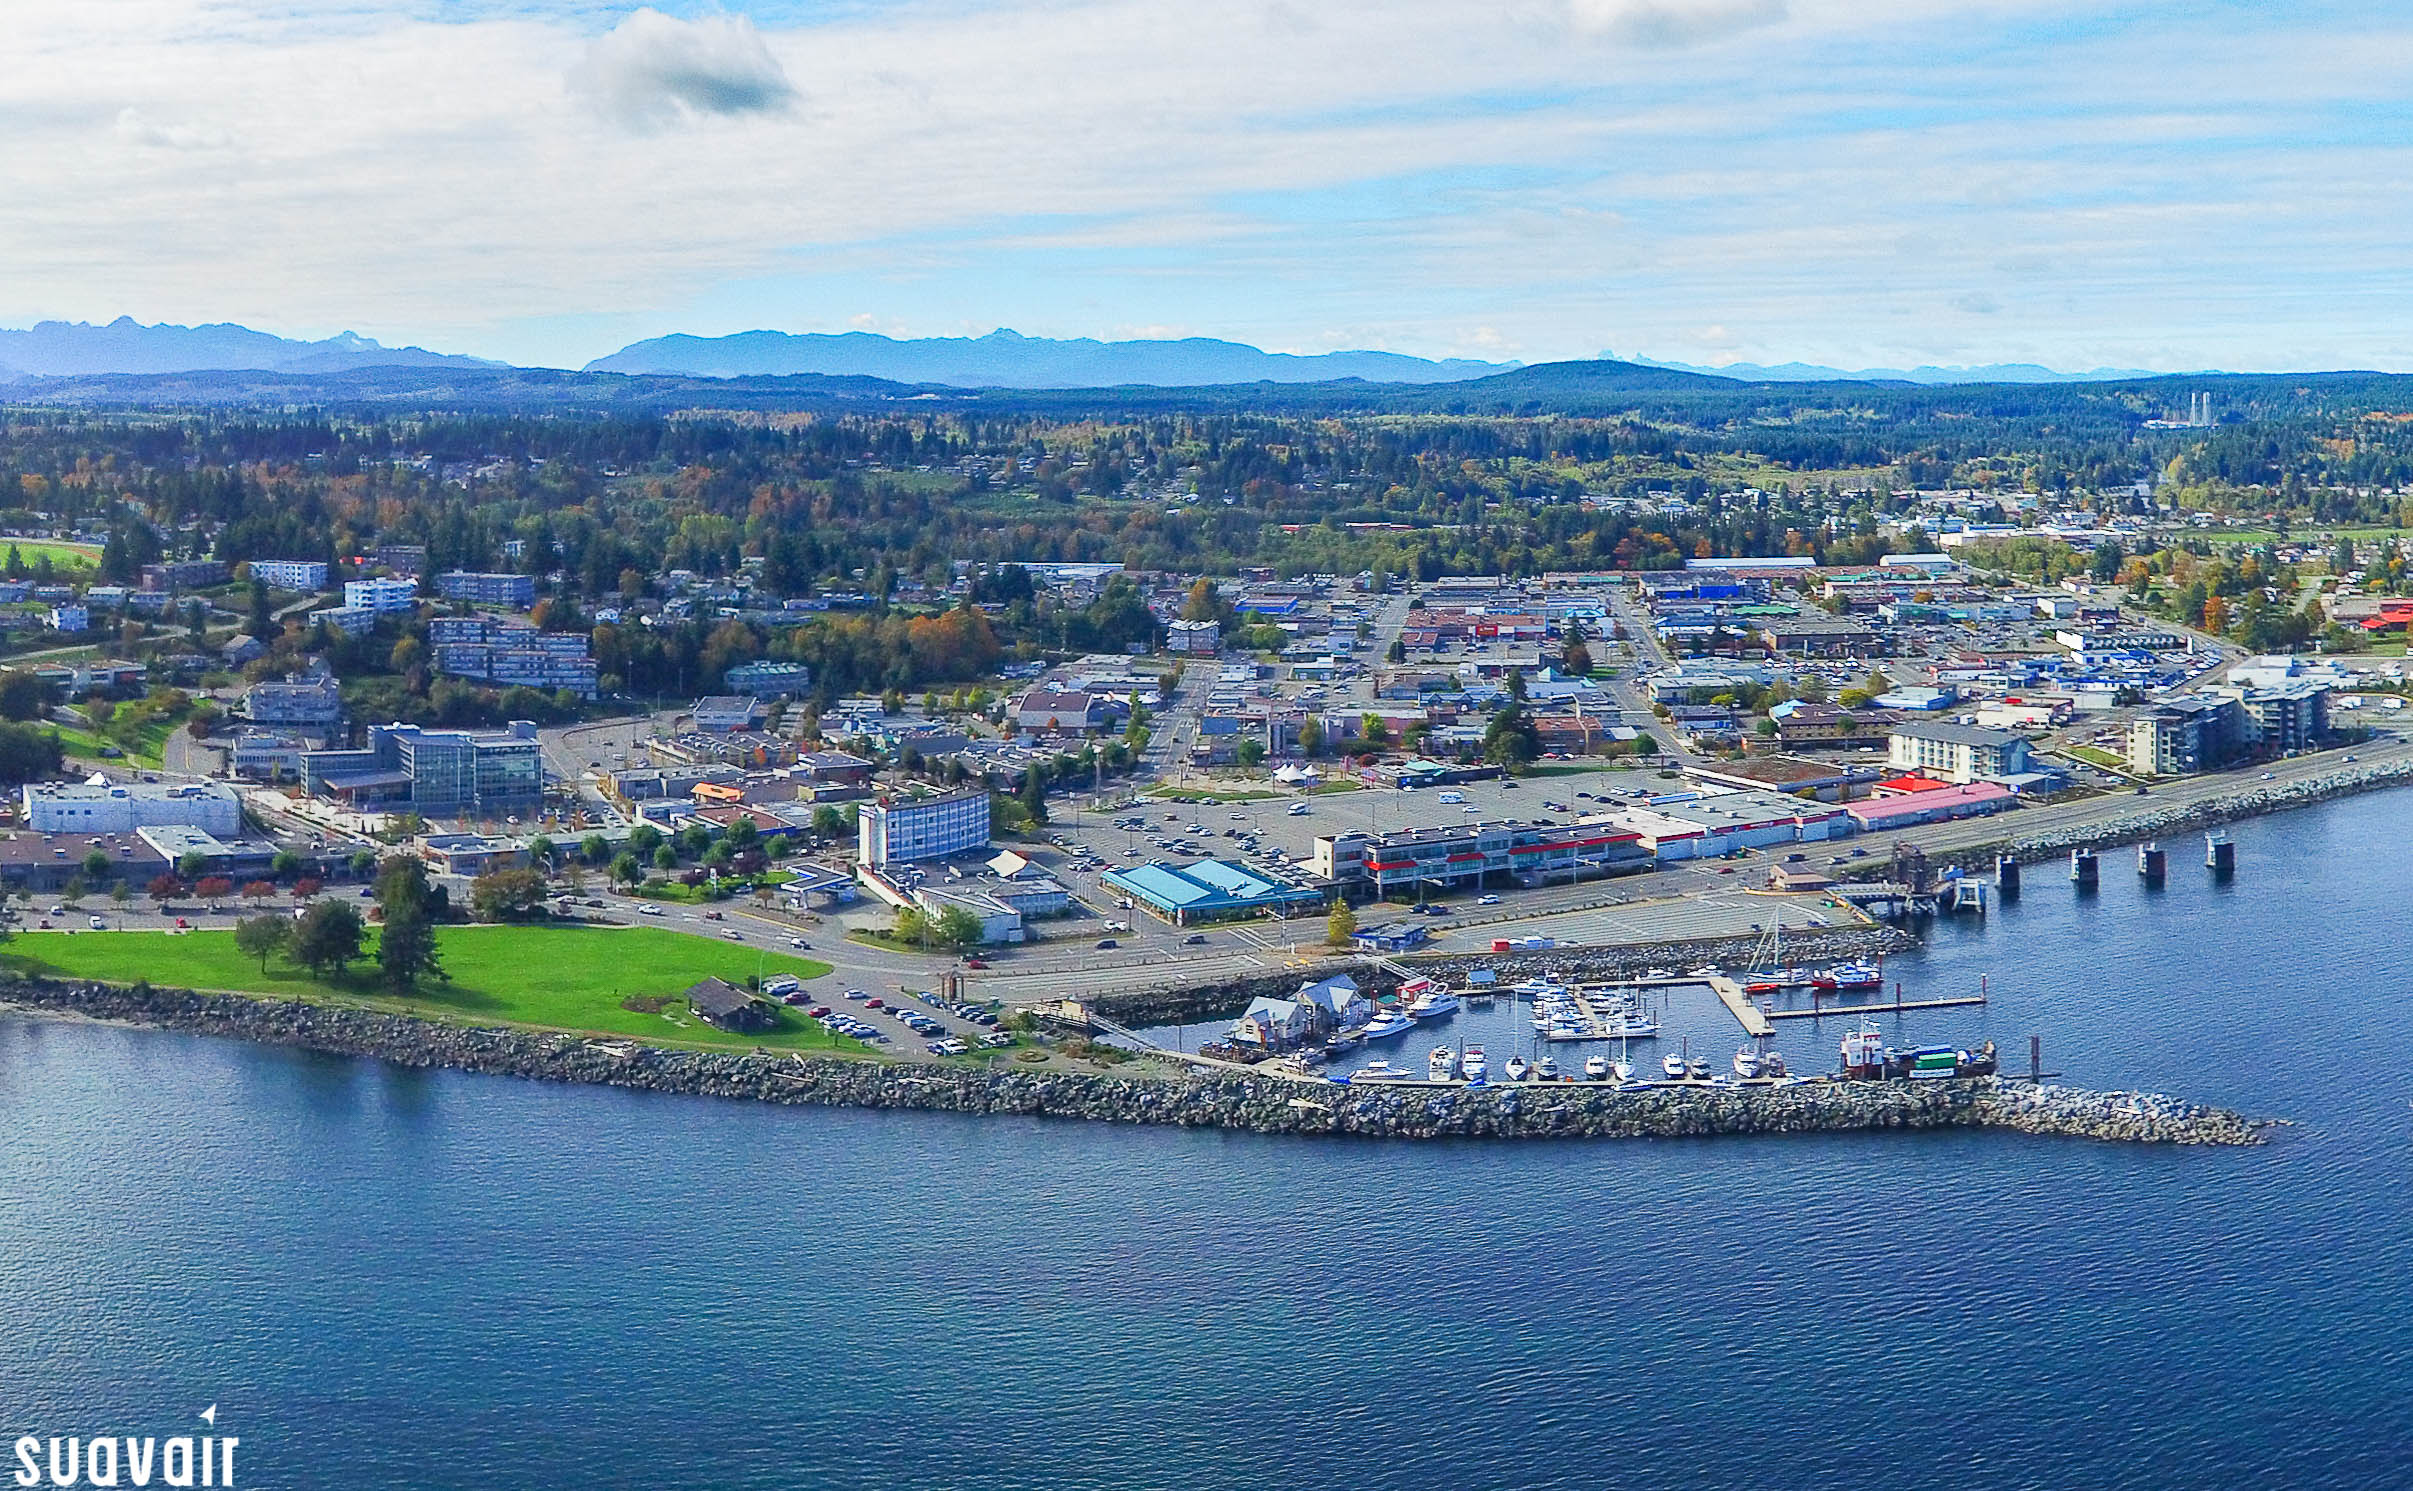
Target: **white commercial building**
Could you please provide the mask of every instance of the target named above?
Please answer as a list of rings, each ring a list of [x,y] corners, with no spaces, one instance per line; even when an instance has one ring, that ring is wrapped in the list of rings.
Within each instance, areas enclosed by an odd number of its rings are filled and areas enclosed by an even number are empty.
[[[876,870],[889,864],[941,858],[990,845],[990,800],[986,789],[939,796],[864,803],[858,814],[858,862]]]
[[[26,827],[39,832],[99,835],[129,833],[144,827],[188,827],[226,838],[239,837],[242,825],[242,803],[234,789],[224,783],[125,783],[102,780],[74,783],[32,783],[23,787],[23,814]]]

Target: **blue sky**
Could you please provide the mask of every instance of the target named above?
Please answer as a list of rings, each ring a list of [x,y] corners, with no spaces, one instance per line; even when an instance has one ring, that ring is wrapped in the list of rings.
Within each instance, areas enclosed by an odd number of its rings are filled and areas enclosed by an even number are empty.
[[[1811,360],[1848,366],[2034,361],[2061,367],[2413,368],[2413,268],[2401,184],[2413,176],[2413,16],[2381,4],[2066,3],[2062,0],[1255,0],[1022,0],[629,6],[382,0],[13,0],[0,17],[0,200],[0,325],[47,319],[232,320],[304,337],[337,332],[567,366],[663,331],[872,330],[901,335],[1215,335],[1296,352],[1355,347],[1535,361],[1615,351],[1693,362]]]

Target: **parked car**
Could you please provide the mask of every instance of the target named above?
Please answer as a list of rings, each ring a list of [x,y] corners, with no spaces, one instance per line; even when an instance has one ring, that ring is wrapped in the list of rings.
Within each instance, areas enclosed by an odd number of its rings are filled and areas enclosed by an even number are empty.
[[[991,965],[987,960],[979,957],[970,957],[965,960],[964,966],[968,969],[988,969]]]
[[[1095,947],[1099,950],[1111,950],[1119,947],[1115,938],[1103,938],[1096,942]]]
[[[1187,936],[1183,939],[1184,945],[1194,946],[1199,945],[1204,945],[1208,940],[1204,934],[1198,934],[1194,933]]]
[[[639,907],[639,915],[658,917],[662,915],[661,909],[658,905],[647,903]],[[364,889],[363,894],[369,894]]]

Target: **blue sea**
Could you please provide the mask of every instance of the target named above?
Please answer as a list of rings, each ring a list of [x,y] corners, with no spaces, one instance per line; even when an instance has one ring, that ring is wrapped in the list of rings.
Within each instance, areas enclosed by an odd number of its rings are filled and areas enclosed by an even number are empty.
[[[209,1039],[11,1018],[0,1033],[0,1435],[235,1433],[242,1485],[312,1488],[919,1487],[2376,1487],[2413,1483],[2413,1022],[2403,929],[2413,897],[2413,795],[2366,797],[2238,828],[2239,875],[2213,885],[2190,838],[2157,892],[2107,853],[2101,892],[2081,900],[2054,866],[2032,866],[2024,898],[1888,964],[1910,998],[1990,986],[1989,1006],[1889,1021],[1904,1039],[1997,1040],[2019,1067],[2032,1031],[2070,1082],[2170,1090],[2295,1121],[2263,1149],[2188,1151],[1974,1133],[1548,1144],[1337,1142],[907,1114],[782,1109],[392,1068]],[[1827,1069],[1842,1020],[1785,1031],[1796,1069]],[[1676,1008],[1704,1055],[1731,1056],[1732,1022]],[[1512,1017],[1466,1015],[1475,1038],[1508,1045]]]

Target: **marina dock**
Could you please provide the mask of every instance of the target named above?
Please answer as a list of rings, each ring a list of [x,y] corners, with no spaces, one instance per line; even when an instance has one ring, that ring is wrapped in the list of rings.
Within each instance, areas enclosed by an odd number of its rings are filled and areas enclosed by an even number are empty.
[[[1761,1012],[1765,1019],[1795,1019],[1844,1016],[1982,1006],[1988,1002],[1984,995],[1965,995],[1906,1001],[1863,1002],[1859,1001],[1829,1003],[1806,1008],[1778,1009]]]
[[[1757,1039],[1773,1036],[1774,1029],[1767,1012],[1753,1003],[1740,983],[1722,974],[1707,975],[1703,980],[1736,1018],[1747,1036]]]

